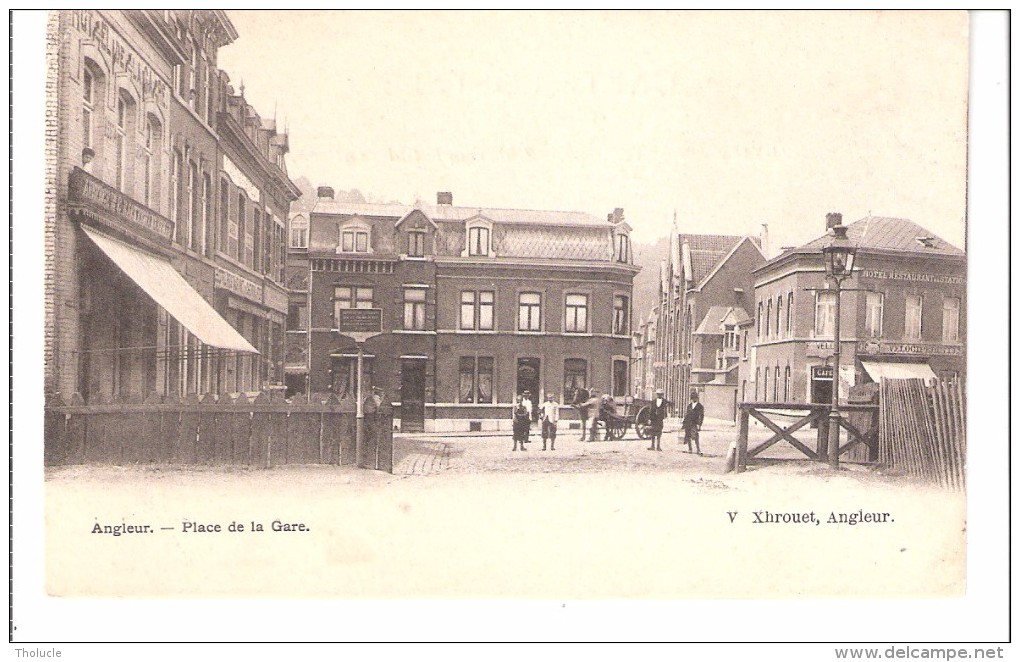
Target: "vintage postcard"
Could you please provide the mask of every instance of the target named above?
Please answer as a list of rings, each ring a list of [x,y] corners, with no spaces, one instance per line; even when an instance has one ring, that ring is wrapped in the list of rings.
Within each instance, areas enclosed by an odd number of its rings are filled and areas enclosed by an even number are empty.
[[[44,166],[40,470],[44,487],[44,589],[50,601],[103,598],[298,598],[436,600],[634,601],[750,600],[925,599],[923,611],[968,595],[968,491],[968,402],[980,397],[968,372],[971,283],[968,200],[969,15],[965,12],[758,12],[618,11],[546,12],[139,10],[69,9],[45,13]],[[824,638],[850,641],[889,636],[881,624]],[[676,630],[663,637],[698,641],[701,634]]]

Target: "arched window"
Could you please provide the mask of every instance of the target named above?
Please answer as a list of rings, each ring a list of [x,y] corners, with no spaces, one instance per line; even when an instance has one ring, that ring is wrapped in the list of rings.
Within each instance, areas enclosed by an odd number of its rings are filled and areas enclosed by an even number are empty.
[[[159,158],[161,139],[161,128],[158,120],[151,114],[146,116],[144,129],[143,172],[143,202],[146,206],[153,207],[153,202],[159,198],[155,193],[158,189]]]
[[[480,216],[466,222],[465,233],[465,240],[466,244],[465,249],[462,255],[476,257],[489,257],[492,253],[492,236],[493,224]]]
[[[211,177],[209,173],[204,173],[202,181],[202,198],[201,202],[202,210],[202,214],[201,221],[204,249],[207,256],[213,257],[215,231],[214,233],[213,195],[211,181]]]
[[[117,95],[116,110],[116,120],[115,129],[116,133],[115,160],[115,185],[118,190],[124,191],[126,176],[126,163],[128,156],[127,149],[127,135],[128,101],[123,92]]]
[[[784,388],[784,402],[790,402],[791,392],[790,393],[791,381],[791,369],[788,365],[785,369]]]
[[[341,225],[339,229],[338,244],[337,253],[370,253],[372,244],[371,239],[371,228],[366,224],[359,222],[354,222]]]
[[[781,337],[782,328],[781,324],[782,316],[783,298],[781,294],[776,301],[776,309],[775,332],[776,338]]]
[[[762,392],[762,401],[768,401],[768,385],[770,369],[766,366],[763,371]]]
[[[779,402],[780,369],[777,365],[774,372],[773,395],[773,401]]]
[[[199,223],[200,211],[198,204],[201,193],[198,165],[193,161],[189,161],[189,173],[187,183],[187,207],[186,211],[187,235],[187,244],[194,252],[199,250],[201,240]]]
[[[180,181],[182,176],[183,160],[180,151],[175,149],[173,155],[171,166],[169,193],[169,201],[170,219],[174,222],[176,239],[178,243],[183,243],[183,229],[180,219]]]
[[[771,330],[771,325],[772,303],[771,298],[767,303],[766,309],[765,326],[765,332],[764,334],[766,338],[770,336]]]
[[[104,95],[104,79],[100,69],[92,60],[86,59],[83,66],[82,79],[82,127],[83,147],[95,150],[99,133],[98,120],[95,109],[102,106]]]
[[[786,321],[787,333],[788,337],[793,337],[793,331],[792,326],[793,322],[792,318],[794,297],[792,290],[788,295],[788,299],[786,313],[787,317]]]
[[[763,334],[763,302],[759,301],[758,303],[757,318],[757,325],[756,334],[759,340],[761,339]]]

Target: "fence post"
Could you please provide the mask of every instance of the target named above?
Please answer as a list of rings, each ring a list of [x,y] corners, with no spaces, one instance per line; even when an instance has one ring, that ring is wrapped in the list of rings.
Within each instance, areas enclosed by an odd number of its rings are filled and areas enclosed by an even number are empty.
[[[748,444],[749,424],[749,412],[746,406],[741,406],[739,417],[739,428],[737,444],[735,468],[735,473],[743,472],[746,468]]]

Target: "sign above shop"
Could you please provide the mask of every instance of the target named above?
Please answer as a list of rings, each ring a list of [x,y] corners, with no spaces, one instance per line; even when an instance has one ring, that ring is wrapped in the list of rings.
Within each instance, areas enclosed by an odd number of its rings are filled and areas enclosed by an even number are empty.
[[[943,275],[927,273],[899,272],[893,272],[878,270],[862,270],[859,275],[864,278],[870,278],[890,280],[897,280],[913,282],[940,284],[963,285],[965,281],[962,276]]]
[[[262,285],[246,279],[222,267],[218,267],[215,272],[214,279],[214,287],[218,289],[223,289],[258,303],[262,303]]]
[[[963,356],[963,346],[920,343],[877,341],[872,340],[857,343],[857,353],[861,355],[897,355],[920,356]]]

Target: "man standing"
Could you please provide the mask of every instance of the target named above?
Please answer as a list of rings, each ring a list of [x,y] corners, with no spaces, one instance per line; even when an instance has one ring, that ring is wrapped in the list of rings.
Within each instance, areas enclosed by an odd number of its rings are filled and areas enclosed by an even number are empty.
[[[522,404],[528,411],[529,429],[530,431],[530,424],[537,420],[538,411],[533,402],[530,390],[524,390],[522,396]],[[525,443],[530,443],[530,438],[529,440]]]
[[[545,400],[541,407],[540,415],[542,422],[542,433],[543,446],[542,450],[545,452],[547,437],[550,443],[550,450],[555,450],[555,441],[557,430],[557,425],[559,418],[559,406],[553,394],[547,392]]]
[[[663,430],[663,424],[667,411],[667,405],[664,399],[664,391],[661,389],[657,389],[655,395],[656,396],[650,407],[650,419],[648,424],[645,429],[651,441],[651,446],[647,449],[661,451],[661,437]]]
[[[529,411],[523,404],[521,396],[518,396],[511,412],[513,437],[514,445],[512,450],[517,451],[519,446],[521,451],[526,451],[525,443],[527,443],[531,424]]]
[[[699,433],[703,422],[704,414],[704,409],[702,405],[698,400],[698,395],[697,391],[692,391],[690,397],[690,401],[684,417],[682,425],[684,432],[684,440],[688,448],[688,452],[692,452],[692,439],[697,450],[698,455],[702,455],[700,448]]]

